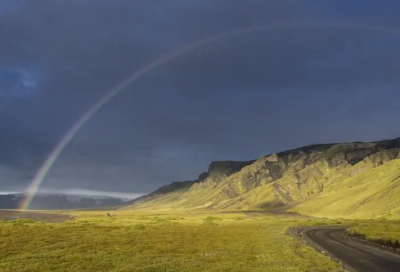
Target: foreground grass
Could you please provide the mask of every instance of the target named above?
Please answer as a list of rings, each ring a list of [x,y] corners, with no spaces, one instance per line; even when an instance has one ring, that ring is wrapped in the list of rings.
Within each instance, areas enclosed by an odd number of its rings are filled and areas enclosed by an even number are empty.
[[[349,235],[361,238],[381,245],[385,245],[390,247],[395,248],[400,252],[400,220],[372,220],[368,222],[355,223],[346,231]]]
[[[321,222],[299,219],[280,218],[268,216],[236,214],[180,214],[176,215],[134,214],[130,212],[113,212],[113,217],[107,217],[104,212],[78,212],[74,221],[62,223],[39,223],[29,220],[20,220],[0,223],[0,271],[162,271],[316,271],[343,271],[338,264],[299,241],[285,234],[286,229],[291,226],[309,224],[321,224]]]

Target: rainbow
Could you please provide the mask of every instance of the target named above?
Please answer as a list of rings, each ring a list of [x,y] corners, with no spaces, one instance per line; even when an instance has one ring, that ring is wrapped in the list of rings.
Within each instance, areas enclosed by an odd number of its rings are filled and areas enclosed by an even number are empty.
[[[26,190],[23,199],[20,204],[19,209],[22,211],[27,210],[32,200],[46,176],[64,149],[86,123],[114,97],[135,81],[152,70],[184,54],[202,47],[219,41],[238,36],[255,32],[286,28],[343,28],[357,30],[362,30],[387,33],[390,34],[399,34],[399,30],[395,29],[373,26],[367,26],[349,23],[336,23],[332,22],[324,23],[311,23],[292,23],[265,25],[259,25],[251,27],[239,29],[206,38],[195,42],[163,56],[143,67],[134,73],[125,80],[109,91],[96,102],[75,124],[65,135],[48,156],[41,167],[37,172],[32,181]]]

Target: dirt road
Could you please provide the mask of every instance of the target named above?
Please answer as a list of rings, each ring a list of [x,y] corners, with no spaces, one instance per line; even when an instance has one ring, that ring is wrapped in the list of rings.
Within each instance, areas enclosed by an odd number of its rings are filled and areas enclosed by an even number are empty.
[[[356,241],[345,235],[344,229],[336,228],[311,228],[303,231],[302,235],[307,240],[318,247],[318,248],[327,252],[335,259],[340,261],[357,271],[362,272],[400,272],[400,255],[398,254],[383,250],[379,248]]]

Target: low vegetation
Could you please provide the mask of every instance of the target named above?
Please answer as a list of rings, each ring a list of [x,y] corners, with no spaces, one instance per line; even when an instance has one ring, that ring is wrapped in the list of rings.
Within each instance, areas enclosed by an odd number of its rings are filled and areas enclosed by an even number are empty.
[[[347,234],[354,237],[369,241],[376,244],[386,246],[396,250],[396,251],[400,252],[400,221],[392,220],[381,220],[377,221],[373,221],[360,223],[354,223],[351,228],[347,229]]]
[[[285,234],[287,227],[299,225],[332,224],[337,221],[303,219],[290,217],[240,213],[208,214],[195,213],[191,214],[159,214],[112,211],[109,216],[104,212],[74,212],[75,220],[62,223],[42,223],[30,220],[1,221],[0,226],[0,271],[124,271],[269,271],[331,271],[343,271],[338,264],[292,237]]]

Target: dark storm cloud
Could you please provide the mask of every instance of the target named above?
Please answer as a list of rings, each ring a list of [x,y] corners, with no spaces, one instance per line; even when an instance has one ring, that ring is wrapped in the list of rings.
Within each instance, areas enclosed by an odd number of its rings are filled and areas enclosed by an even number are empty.
[[[128,1],[88,0],[84,1],[0,0],[0,67],[26,70],[35,85],[35,94],[25,99],[0,95],[0,158],[2,177],[0,184],[4,190],[19,190],[25,186],[50,151],[66,132],[99,97],[144,65],[171,51],[206,37],[240,28],[262,25],[291,24],[291,28],[278,28],[267,31],[259,31],[219,41],[186,53],[150,72],[130,86],[112,101],[87,124],[64,152],[42,186],[54,189],[82,188],[102,191],[147,192],[170,181],[194,178],[205,169],[212,159],[252,159],[264,154],[314,143],[380,139],[400,136],[398,116],[399,86],[400,36],[368,29],[367,25],[400,30],[399,3],[387,0],[384,5],[374,1],[238,1],[234,0],[208,1]],[[357,24],[362,27],[316,27],[320,24]],[[296,23],[315,23],[315,27],[296,27]]]

